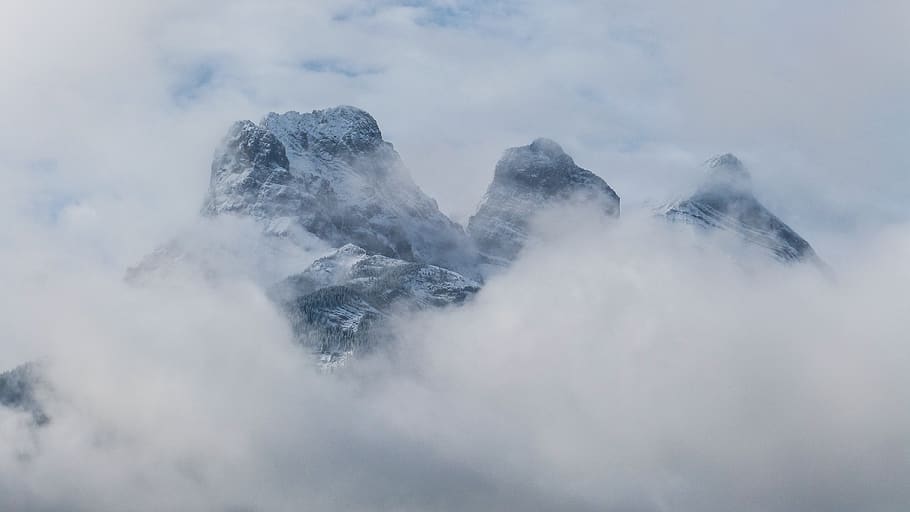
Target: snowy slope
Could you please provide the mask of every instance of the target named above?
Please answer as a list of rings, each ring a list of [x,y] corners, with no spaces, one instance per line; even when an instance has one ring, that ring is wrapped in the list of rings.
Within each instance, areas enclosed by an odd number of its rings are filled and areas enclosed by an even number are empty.
[[[820,262],[810,244],[760,203],[753,195],[750,175],[738,158],[731,154],[724,154],[712,158],[705,163],[706,177],[694,194],[687,198],[673,202],[661,209],[661,213],[670,221],[688,223],[705,229],[731,232],[747,242],[768,252],[778,259],[785,262],[808,261]]]
[[[270,113],[257,125],[249,121],[237,122],[229,132],[213,160],[210,188],[202,210],[207,216],[231,213],[252,216],[272,233],[280,235],[288,228],[299,226],[335,247],[351,242],[371,252],[405,260],[436,264],[457,269],[470,266],[471,258],[463,229],[440,212],[435,201],[424,194],[412,180],[392,145],[384,141],[377,123],[368,113],[354,107],[343,106],[309,113],[288,112],[284,114]]]
[[[215,278],[222,275],[248,275],[264,286],[272,285],[268,293],[287,314],[299,342],[334,364],[340,355],[366,349],[389,339],[388,322],[402,311],[460,304],[477,292],[481,285],[473,279],[489,264],[502,267],[515,259],[528,239],[532,219],[543,210],[567,202],[593,203],[605,216],[619,217],[620,198],[602,178],[576,165],[556,142],[540,138],[528,145],[507,149],[495,168],[494,177],[465,234],[412,181],[392,145],[385,141],[375,120],[363,110],[344,106],[308,113],[268,114],[258,125],[246,120],[234,124],[218,150],[212,165],[210,187],[202,210],[208,221],[149,256],[127,274],[137,284],[157,275],[179,275],[185,269]],[[730,231],[784,261],[819,260],[809,244],[756,200],[752,193],[750,175],[735,156],[723,155],[707,161],[707,178],[694,194],[659,210],[669,220],[693,224],[705,229]],[[313,252],[336,246],[336,251],[310,264]]]
[[[316,261],[305,271],[287,278],[273,287],[270,294],[288,314],[300,342],[321,353],[341,353],[369,347],[384,338],[383,321],[401,309],[412,310],[460,304],[479,290],[480,284],[455,272],[437,266],[411,262],[369,253],[360,247],[348,244],[329,255]]]

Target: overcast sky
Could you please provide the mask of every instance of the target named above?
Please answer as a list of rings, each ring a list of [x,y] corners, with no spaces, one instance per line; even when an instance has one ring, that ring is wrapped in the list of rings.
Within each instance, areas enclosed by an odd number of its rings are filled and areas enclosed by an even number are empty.
[[[418,183],[451,215],[463,221],[472,213],[503,150],[544,135],[560,142],[579,164],[602,175],[630,206],[643,201],[662,202],[690,186],[696,164],[719,152],[735,152],[752,168],[761,198],[809,239],[825,237],[828,231],[861,230],[908,218],[903,205],[910,182],[907,153],[910,76],[910,5],[900,0],[885,0],[858,5],[851,1],[571,1],[332,1],[108,1],[7,0],[0,33],[0,108],[6,117],[0,140],[0,165],[6,178],[4,209],[82,224],[79,229],[118,232],[117,258],[134,258],[197,211],[206,187],[213,147],[234,119],[259,120],[267,111],[309,110],[346,103],[362,107],[377,117],[386,139],[396,145]]]
[[[910,286],[910,156],[910,3],[904,0],[481,1],[119,0],[3,0],[0,19],[0,277],[0,371],[32,359],[48,360],[54,422],[38,437],[22,425],[22,417],[0,410],[0,506],[15,510],[167,510],[323,510],[615,510],[670,511],[907,510],[910,467],[910,353],[907,346],[906,291]],[[215,146],[232,122],[290,110],[307,111],[340,104],[356,105],[372,113],[422,189],[460,223],[472,214],[504,149],[544,136],[557,140],[578,164],[602,176],[624,200],[622,222],[605,225],[585,211],[562,211],[563,223],[538,219],[539,238],[510,272],[490,282],[468,307],[419,316],[399,326],[404,354],[366,363],[342,378],[319,376],[292,343],[289,328],[256,285],[259,260],[230,244],[258,237],[250,225],[197,223]],[[688,236],[648,221],[646,208],[683,194],[698,181],[702,160],[732,151],[751,169],[758,198],[807,239],[839,275],[835,284],[810,271],[750,262],[747,272],[722,249],[693,246]],[[216,247],[230,277],[216,284],[181,278],[143,291],[123,285],[123,270],[178,233],[189,233],[203,247]]]

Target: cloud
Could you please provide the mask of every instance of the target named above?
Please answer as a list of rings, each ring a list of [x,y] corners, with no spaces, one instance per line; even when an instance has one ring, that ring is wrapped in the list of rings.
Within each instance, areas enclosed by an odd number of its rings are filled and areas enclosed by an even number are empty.
[[[619,223],[598,221],[590,212],[567,209],[541,218],[529,249],[513,268],[491,280],[475,300],[462,308],[420,314],[399,324],[400,344],[335,374],[321,375],[293,342],[286,323],[253,281],[234,271],[213,282],[181,277],[140,289],[94,275],[69,275],[26,294],[14,318],[54,356],[48,374],[55,391],[47,400],[53,423],[30,436],[22,418],[5,411],[0,419],[2,502],[18,510],[118,510],[127,502],[136,510],[295,510],[302,506],[325,510],[496,510],[522,508],[533,510],[794,510],[892,510],[910,499],[899,477],[910,468],[901,452],[910,424],[906,411],[908,357],[899,307],[910,276],[910,233],[905,227],[880,235],[833,284],[811,267],[782,267],[695,234],[633,215]],[[54,323],[34,321],[36,311],[51,311]]]
[[[348,78],[353,78],[367,74],[374,74],[382,71],[374,69],[360,69],[343,62],[333,59],[311,59],[303,62],[302,67],[308,71],[316,73],[333,73],[341,75]]]
[[[473,465],[595,504],[595,508],[623,510],[794,510],[890,509],[909,499],[899,482],[890,476],[906,472],[907,457],[883,455],[907,436],[907,416],[896,412],[907,398],[900,390],[907,354],[897,310],[901,285],[890,287],[906,277],[906,230],[886,235],[835,284],[824,281],[813,269],[778,269],[753,262],[730,260],[729,253],[692,244],[688,237],[626,219],[621,224],[551,235],[504,277],[488,285],[475,303],[457,312],[440,314],[424,323],[411,348],[427,355],[414,370],[433,382],[435,394],[413,410],[429,409],[424,418],[446,417],[445,439],[435,430],[417,429],[450,449],[453,456],[475,457]]]
[[[558,140],[580,161],[603,176],[631,200],[663,199],[686,180],[686,168],[717,152],[735,151],[755,167],[759,184],[789,217],[801,219],[808,234],[863,228],[906,218],[898,190],[905,188],[907,157],[898,149],[906,134],[903,92],[910,81],[904,55],[906,7],[903,2],[884,2],[858,7],[845,2],[799,4],[703,1],[682,6],[672,2],[500,2],[341,2],[148,2],[129,9],[101,0],[78,6],[47,1],[14,6],[5,22],[3,109],[8,118],[3,157],[23,161],[52,155],[67,164],[66,174],[91,189],[112,188],[141,208],[170,204],[175,223],[194,208],[205,186],[204,169],[217,136],[236,118],[260,118],[266,111],[305,110],[338,104],[355,104],[373,112],[424,188],[460,219],[470,214],[502,149],[545,136]],[[310,62],[330,63],[344,73],[313,73],[300,64]],[[185,183],[180,196],[159,193],[175,180]],[[51,36],[36,40],[28,29],[39,26]],[[150,151],[148,139],[156,141],[168,151]],[[113,174],[107,170],[125,161],[129,167]],[[423,23],[442,16],[459,22]],[[344,74],[384,70],[352,79]]]
[[[35,434],[19,415],[0,410],[0,505],[16,510],[255,510],[744,510],[898,510],[910,501],[900,476],[908,473],[908,359],[902,308],[910,274],[907,191],[907,5],[895,0],[859,6],[848,2],[514,2],[136,2],[40,0],[7,4],[0,26],[0,107],[6,121],[0,131],[0,192],[1,368],[38,358],[49,359],[51,425]],[[514,268],[490,281],[475,301],[464,308],[420,315],[400,325],[401,345],[334,375],[320,375],[292,342],[286,323],[261,292],[263,284],[310,261],[326,248],[310,243],[307,251],[269,245],[244,223],[196,223],[214,146],[232,121],[290,109],[303,111],[338,104],[355,104],[372,112],[422,188],[461,221],[471,214],[503,149],[544,135],[560,142],[580,165],[602,175],[623,197],[624,219],[603,225],[582,212],[560,211],[540,219],[537,238]],[[834,284],[805,269],[772,267],[742,254],[734,240],[714,244],[639,217],[642,202],[667,200],[693,184],[699,161],[725,150],[737,152],[751,168],[760,199],[813,243],[839,274]],[[156,285],[137,289],[123,282],[124,271],[177,233],[189,267],[213,270],[214,280],[178,269]]]

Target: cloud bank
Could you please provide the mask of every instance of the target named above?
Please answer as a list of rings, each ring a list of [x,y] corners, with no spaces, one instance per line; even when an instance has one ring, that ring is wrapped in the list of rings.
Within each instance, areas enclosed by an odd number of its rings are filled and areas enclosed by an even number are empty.
[[[6,506],[19,510],[158,510],[295,510],[303,507],[324,510],[553,510],[897,510],[910,499],[901,476],[910,469],[905,448],[910,425],[905,326],[899,314],[910,275],[910,238],[905,228],[884,234],[833,282],[810,267],[783,267],[736,251],[646,218],[628,217],[621,223],[600,222],[589,212],[563,210],[540,220],[537,239],[511,270],[492,279],[474,301],[461,308],[417,315],[400,322],[401,343],[335,374],[323,375],[292,341],[288,326],[252,280],[234,277],[215,280],[167,279],[144,289],[87,275],[56,283],[23,304],[22,312],[51,311],[53,325],[24,316],[17,321],[53,355],[47,370],[53,390],[46,398],[52,423],[37,433],[25,427],[26,415],[3,411],[0,493]],[[566,233],[566,220],[579,228]]]

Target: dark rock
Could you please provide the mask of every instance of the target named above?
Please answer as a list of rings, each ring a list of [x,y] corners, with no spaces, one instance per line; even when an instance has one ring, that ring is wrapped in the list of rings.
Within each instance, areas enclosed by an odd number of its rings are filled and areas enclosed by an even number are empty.
[[[552,205],[570,200],[591,202],[597,205],[605,215],[616,217],[620,211],[620,199],[613,189],[602,179],[593,173],[576,165],[557,143],[548,139],[536,139],[531,145],[507,149],[495,168],[494,177],[476,214],[470,218],[467,230],[487,262],[504,264],[514,259],[522,248],[528,236],[529,223],[535,214]]]

